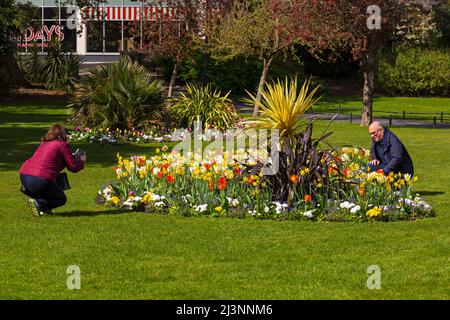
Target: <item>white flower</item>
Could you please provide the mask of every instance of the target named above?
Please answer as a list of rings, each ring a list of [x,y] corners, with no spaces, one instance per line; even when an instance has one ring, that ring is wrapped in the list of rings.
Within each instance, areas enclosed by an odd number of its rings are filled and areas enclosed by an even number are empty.
[[[351,213],[355,213],[359,211],[361,208],[359,205],[357,205],[353,207],[350,211]]]
[[[160,202],[156,202],[155,205],[155,206],[160,207],[165,205],[166,204],[162,201],[158,201]]]
[[[198,212],[202,212],[206,211],[208,206],[207,204],[202,204],[204,205],[200,205],[195,208],[195,211]]]
[[[157,201],[161,200],[161,197],[158,195],[152,195],[152,201]]]
[[[313,218],[313,212],[312,210],[308,210],[310,211],[303,212],[303,215],[308,218],[311,219]]]
[[[126,206],[132,207],[133,206],[133,202],[132,199],[126,199],[128,200],[124,202],[123,205]]]
[[[270,208],[266,206],[264,209],[265,213],[268,213],[270,210]]]
[[[346,201],[340,204],[340,208],[350,209],[356,205],[353,203],[347,202],[349,201]]]

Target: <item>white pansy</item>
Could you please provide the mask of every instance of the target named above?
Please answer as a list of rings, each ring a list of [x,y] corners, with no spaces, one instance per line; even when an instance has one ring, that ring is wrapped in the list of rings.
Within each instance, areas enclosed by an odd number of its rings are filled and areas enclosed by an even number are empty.
[[[315,216],[313,216],[313,212],[312,210],[308,210],[310,211],[303,212],[303,215],[308,218],[311,219]]]

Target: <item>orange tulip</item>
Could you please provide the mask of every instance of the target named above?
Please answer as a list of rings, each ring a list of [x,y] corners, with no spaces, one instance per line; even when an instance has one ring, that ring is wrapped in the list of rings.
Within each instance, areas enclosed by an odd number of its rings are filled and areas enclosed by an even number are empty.
[[[299,180],[299,176],[297,175],[292,175],[291,174],[290,179],[293,184],[296,184]]]
[[[169,184],[173,184],[175,181],[175,177],[169,175],[169,176],[166,177],[166,178],[169,183]]]
[[[312,199],[311,195],[307,194],[304,198],[306,203],[310,203]]]
[[[219,190],[225,190],[227,183],[227,182],[225,177],[221,177],[218,182],[218,186]]]

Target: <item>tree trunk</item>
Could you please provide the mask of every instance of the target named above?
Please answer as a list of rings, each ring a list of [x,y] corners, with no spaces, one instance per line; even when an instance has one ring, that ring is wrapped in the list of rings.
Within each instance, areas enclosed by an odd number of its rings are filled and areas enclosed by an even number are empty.
[[[273,60],[273,56],[268,59],[264,58],[264,65],[257,91],[256,100],[258,102],[260,102],[262,98],[262,91],[264,88],[265,84],[269,71],[270,66]],[[256,102],[254,106],[253,116],[255,117],[259,115],[259,106]]]
[[[167,96],[169,99],[172,98],[173,90],[176,80],[179,68],[180,63],[178,59],[177,59],[175,63],[171,77],[171,78],[168,89],[168,96]]]
[[[207,76],[207,71],[209,63],[209,58],[208,54],[204,53],[203,56],[203,61],[200,78],[202,88],[204,88],[207,84],[207,79],[206,74]]]
[[[373,102],[374,86],[374,79],[375,69],[373,65],[367,65],[363,70],[364,79],[363,98],[363,106],[362,111],[361,126],[369,126],[372,121]]]

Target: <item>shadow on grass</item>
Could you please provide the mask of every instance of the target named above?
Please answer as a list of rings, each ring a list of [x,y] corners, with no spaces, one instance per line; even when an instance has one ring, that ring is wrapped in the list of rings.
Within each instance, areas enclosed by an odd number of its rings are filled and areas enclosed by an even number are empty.
[[[128,210],[122,209],[117,209],[115,210],[91,211],[84,211],[78,210],[66,212],[55,213],[56,218],[57,217],[87,217],[91,216],[108,215],[113,215],[129,213],[134,213],[135,211]]]
[[[442,195],[446,193],[443,191],[416,191],[416,193],[418,193],[422,196],[427,196]]]

